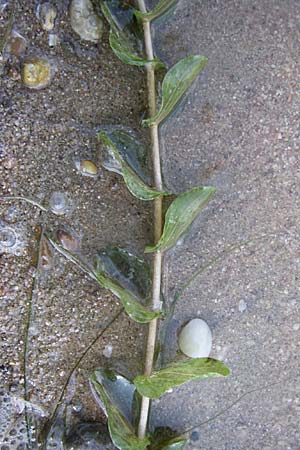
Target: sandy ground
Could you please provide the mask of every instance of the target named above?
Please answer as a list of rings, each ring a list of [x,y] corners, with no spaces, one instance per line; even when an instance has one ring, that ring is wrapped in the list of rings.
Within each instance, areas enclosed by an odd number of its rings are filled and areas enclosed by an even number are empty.
[[[175,357],[177,331],[189,318],[202,317],[213,330],[213,356],[222,360],[233,370],[230,378],[189,384],[163,397],[153,408],[153,424],[166,425],[182,431],[196,427],[191,434],[190,448],[218,450],[296,450],[300,449],[299,314],[299,154],[299,5],[296,0],[214,1],[181,0],[167,22],[156,24],[155,39],[158,54],[171,65],[185,55],[200,53],[209,57],[209,62],[184,104],[162,129],[164,179],[168,188],[178,192],[197,185],[213,185],[217,187],[216,197],[194,225],[189,236],[166,257],[165,283],[168,302],[172,300],[175,291],[199,268],[218,256],[210,268],[202,272],[185,291],[178,305],[168,333],[166,360]],[[1,220],[12,227],[20,223],[20,235],[27,243],[23,256],[1,255],[1,383],[10,396],[18,398],[24,395],[24,349],[28,309],[32,305],[26,366],[28,398],[50,418],[69,374],[81,354],[118,308],[117,301],[58,255],[53,256],[53,269],[36,273],[35,267],[40,223],[50,232],[61,225],[68,226],[81,237],[83,255],[90,259],[97,249],[113,242],[140,253],[151,238],[151,209],[128,194],[120,178],[100,169],[101,157],[95,134],[100,125],[121,124],[133,128],[146,143],[148,134],[138,126],[145,111],[145,80],[142,71],[124,66],[111,54],[106,31],[100,45],[82,43],[72,30],[66,13],[62,13],[56,31],[63,43],[49,49],[47,32],[43,31],[35,15],[35,3],[27,0],[17,7],[13,27],[27,39],[26,55],[45,55],[56,69],[50,86],[40,91],[30,91],[8,76],[6,68],[1,77],[0,98],[0,172],[1,194],[35,196],[46,203],[54,191],[64,191],[73,203],[73,210],[65,216],[42,215],[36,208],[22,203],[1,204]],[[69,423],[102,420],[87,385],[87,375],[96,367],[109,363],[134,375],[141,370],[145,328],[137,325],[122,315],[103,337],[93,346],[75,373],[67,396]],[[80,176],[73,159],[79,155],[89,156],[99,165],[99,177],[95,179]],[[202,426],[196,426],[214,416],[249,391],[253,391],[224,414]],[[108,343],[114,347],[109,361],[102,353]],[[18,70],[21,58],[12,58],[10,64]]]

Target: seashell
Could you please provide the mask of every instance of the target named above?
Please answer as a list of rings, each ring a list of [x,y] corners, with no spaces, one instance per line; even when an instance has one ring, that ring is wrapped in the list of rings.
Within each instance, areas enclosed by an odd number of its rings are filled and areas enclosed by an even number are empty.
[[[56,231],[56,238],[60,245],[62,245],[64,249],[68,251],[73,253],[77,252],[80,248],[80,240],[78,236],[72,231],[72,232],[67,230],[63,228],[61,228]]]
[[[57,215],[63,215],[68,213],[71,212],[73,206],[68,196],[63,192],[56,191],[51,194],[49,201],[49,205],[52,212]]]
[[[70,7],[70,18],[72,29],[84,40],[94,42],[98,42],[101,38],[103,31],[103,22],[99,16],[95,13],[92,2],[89,0],[72,0]]]
[[[50,2],[44,2],[46,3],[39,4],[37,8],[37,17],[39,20],[43,29],[46,31],[52,31],[55,25],[55,20],[57,16],[57,8]]]
[[[52,69],[50,64],[47,59],[35,56],[31,56],[26,58],[22,63],[21,72],[22,81],[25,86],[32,89],[41,89],[46,87],[50,83],[52,76]]]
[[[201,319],[196,318],[187,323],[182,329],[180,333],[178,341],[180,350],[186,355],[192,358],[204,357],[208,357],[211,351],[212,345],[212,335],[211,331],[206,322]]]
[[[75,165],[77,169],[81,174],[85,176],[96,177],[98,173],[98,169],[96,165],[93,161],[86,159],[84,159],[79,161],[77,160],[75,161]]]
[[[0,253],[6,253],[15,255],[20,256],[23,254],[24,250],[27,245],[27,239],[25,230],[22,224],[18,224],[9,225],[2,221],[0,221]]]
[[[15,56],[18,57],[24,53],[26,49],[27,45],[26,39],[20,34],[17,31],[13,30],[10,35],[8,43],[8,51]]]

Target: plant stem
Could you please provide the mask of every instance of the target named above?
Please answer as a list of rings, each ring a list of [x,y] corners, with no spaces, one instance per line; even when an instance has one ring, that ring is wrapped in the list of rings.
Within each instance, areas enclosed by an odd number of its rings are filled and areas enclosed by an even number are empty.
[[[37,231],[37,249],[34,264],[36,272],[32,282],[28,304],[27,316],[26,320],[24,338],[23,360],[24,394],[24,399],[27,403],[29,401],[28,386],[28,361],[29,339],[29,330],[31,325],[33,312],[33,303],[35,294],[38,286],[39,278],[39,272],[38,274],[40,259],[42,242],[44,237],[44,230],[43,226]],[[31,420],[28,414],[27,404],[25,402],[25,417],[27,436],[28,442],[26,447],[28,450],[32,448],[31,431]]]
[[[150,127],[151,145],[151,153],[153,168],[154,187],[158,190],[163,190],[160,159],[159,138],[159,133],[157,124]],[[160,309],[161,304],[160,300],[162,269],[162,256],[161,252],[155,252],[153,259],[152,298],[152,309]],[[149,376],[153,369],[155,347],[158,321],[155,319],[149,323],[149,326],[145,362],[144,375]],[[150,62],[146,67],[147,75],[148,106],[150,117],[156,113],[156,97],[155,70],[153,65]],[[140,417],[138,428],[138,437],[141,439],[145,438],[149,413],[150,403],[150,399],[146,397],[142,397]],[[154,200],[154,240],[156,244],[162,235],[162,196]],[[149,21],[145,20],[143,23],[144,39],[146,56],[148,60],[154,59],[151,31],[151,26]],[[145,0],[137,0],[138,6],[141,12],[146,12]]]

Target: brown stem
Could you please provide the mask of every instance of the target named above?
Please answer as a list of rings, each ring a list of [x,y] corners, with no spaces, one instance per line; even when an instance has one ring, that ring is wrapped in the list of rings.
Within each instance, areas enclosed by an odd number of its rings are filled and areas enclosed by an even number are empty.
[[[153,170],[154,185],[157,190],[163,190],[160,159],[159,138],[159,132],[157,124],[150,127],[151,145],[151,151]],[[162,254],[159,252],[155,252],[153,259],[152,299],[152,309],[160,309],[161,305],[160,297],[162,272]],[[158,320],[155,319],[149,323],[145,363],[144,375],[149,376],[153,369]],[[147,75],[148,106],[150,117],[156,113],[156,97],[155,70],[153,65],[150,62],[146,67]],[[154,200],[154,240],[156,244],[162,235],[162,196]],[[150,399],[142,396],[140,419],[138,427],[138,435],[140,439],[144,438],[146,434],[150,403]],[[144,39],[146,55],[148,60],[154,60],[151,32],[151,27],[149,21],[144,20],[143,23]],[[144,0],[137,0],[138,6],[141,12],[146,12],[146,8]]]

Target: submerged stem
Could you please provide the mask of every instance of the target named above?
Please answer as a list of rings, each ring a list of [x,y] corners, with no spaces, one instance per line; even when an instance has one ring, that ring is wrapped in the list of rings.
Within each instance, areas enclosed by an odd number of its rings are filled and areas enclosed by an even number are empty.
[[[28,384],[28,362],[29,340],[29,332],[32,321],[33,309],[33,303],[35,294],[38,286],[39,276],[38,272],[39,268],[41,251],[42,243],[44,236],[44,230],[43,225],[39,231],[38,229],[37,236],[37,249],[35,257],[35,273],[31,287],[29,299],[28,303],[27,316],[25,326],[24,340],[23,359],[24,395],[25,404],[25,408],[24,412],[25,416],[26,427],[28,443],[26,448],[30,449],[32,448],[31,431],[31,420],[28,414],[27,402],[29,401]]]
[[[151,143],[151,153],[153,168],[154,187],[158,190],[162,190],[162,179],[160,159],[159,138],[158,126],[154,125],[150,127]],[[152,298],[152,309],[160,309],[161,304],[160,300],[162,269],[162,254],[158,252],[154,254],[153,261]],[[149,376],[153,369],[158,321],[155,319],[149,323],[146,355],[145,362],[144,375]],[[150,62],[146,67],[147,75],[148,106],[150,117],[156,113],[156,97],[155,70],[153,65]],[[145,438],[149,413],[150,403],[150,399],[146,397],[142,397],[140,417],[138,428],[138,437],[141,439]],[[154,240],[156,244],[162,235],[162,197],[154,199]],[[145,49],[146,55],[148,60],[154,60],[150,21],[144,21],[143,25]],[[138,6],[141,12],[146,12],[145,0],[137,0]]]

